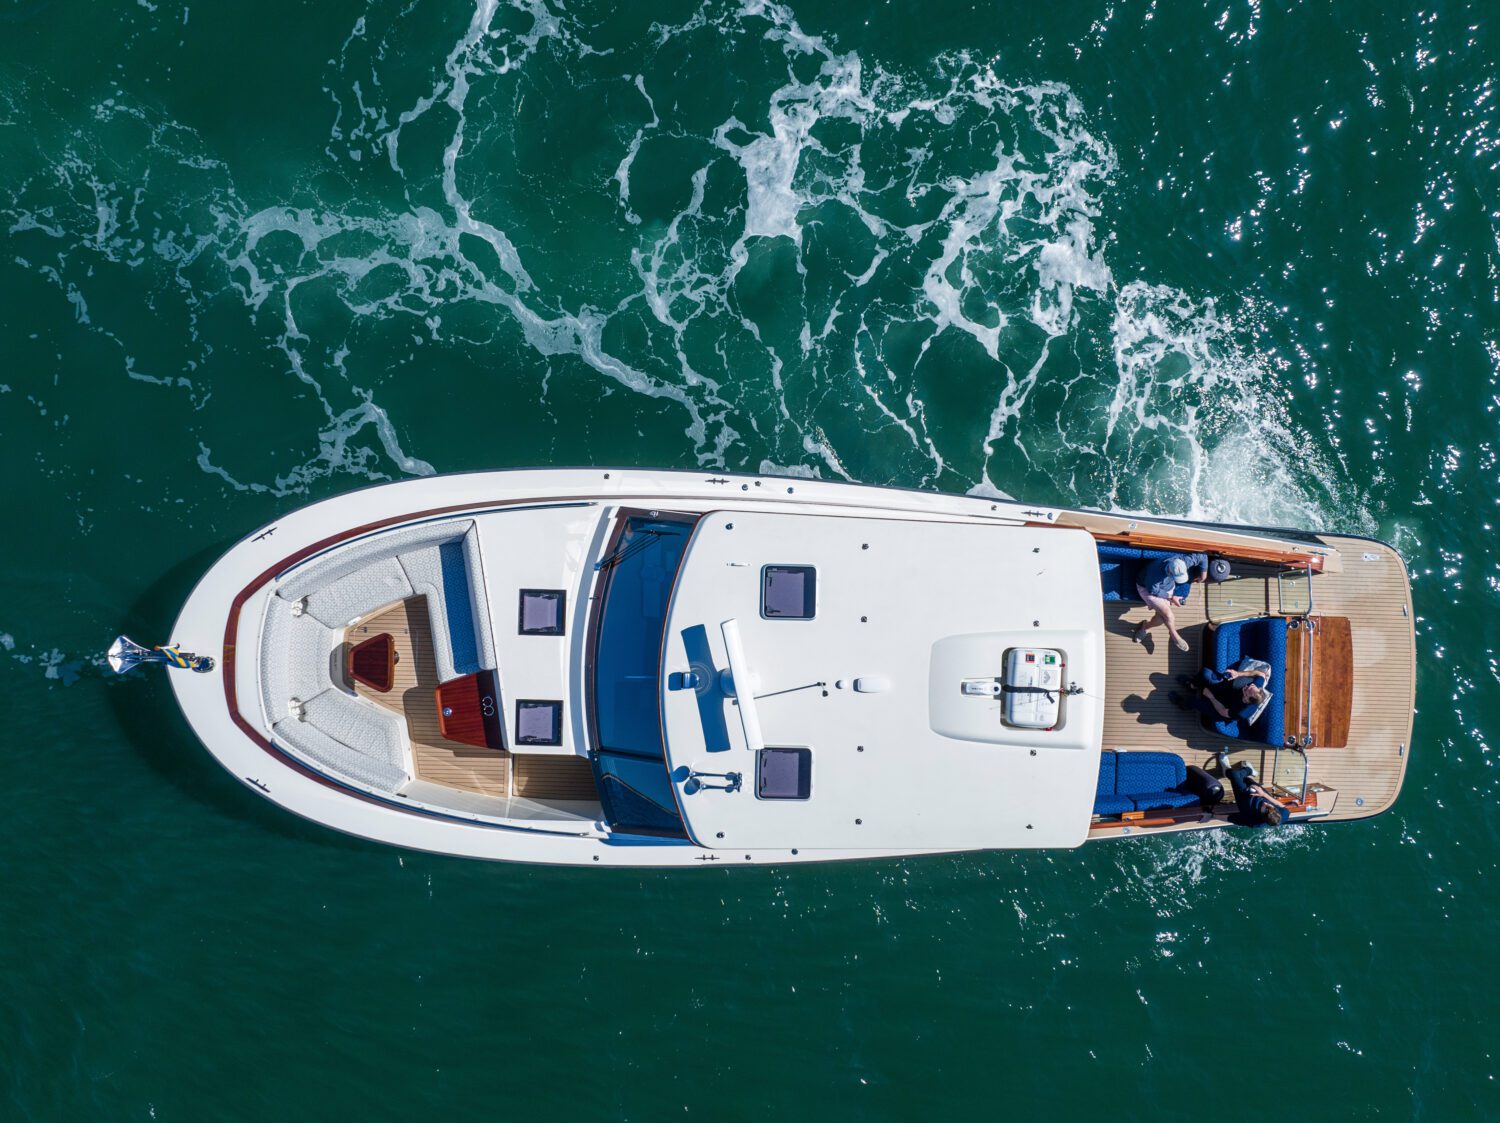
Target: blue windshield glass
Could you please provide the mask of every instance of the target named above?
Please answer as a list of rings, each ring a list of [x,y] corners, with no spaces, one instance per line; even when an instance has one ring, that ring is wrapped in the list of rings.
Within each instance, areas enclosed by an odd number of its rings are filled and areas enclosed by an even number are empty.
[[[665,759],[658,703],[658,675],[666,612],[678,565],[694,523],[638,516],[630,518],[612,553],[603,561],[608,574],[597,637],[594,672],[594,702],[599,749]]]

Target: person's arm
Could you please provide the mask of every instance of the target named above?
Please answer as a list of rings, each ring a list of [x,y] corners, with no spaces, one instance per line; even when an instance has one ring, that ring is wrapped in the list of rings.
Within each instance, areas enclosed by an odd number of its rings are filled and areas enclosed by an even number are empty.
[[[1225,672],[1226,676],[1231,679],[1250,678],[1258,678],[1262,680],[1258,685],[1264,686],[1269,684],[1269,674],[1261,670],[1253,670],[1235,669],[1231,668]]]
[[[1222,719],[1228,720],[1230,717],[1230,712],[1209,689],[1203,688],[1202,693],[1211,703]]]

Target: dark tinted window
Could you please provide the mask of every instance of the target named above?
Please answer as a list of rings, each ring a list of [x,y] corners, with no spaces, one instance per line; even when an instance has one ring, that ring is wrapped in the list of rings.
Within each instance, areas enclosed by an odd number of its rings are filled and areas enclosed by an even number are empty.
[[[813,566],[767,565],[762,570],[762,615],[767,618],[780,619],[810,619],[814,617],[816,600],[816,572]]]
[[[546,635],[559,636],[564,634],[565,626],[566,592],[561,590],[522,589],[520,595],[518,631],[524,635]]]
[[[758,751],[756,795],[762,799],[805,800],[810,797],[811,763],[811,750],[806,748],[767,748]]]

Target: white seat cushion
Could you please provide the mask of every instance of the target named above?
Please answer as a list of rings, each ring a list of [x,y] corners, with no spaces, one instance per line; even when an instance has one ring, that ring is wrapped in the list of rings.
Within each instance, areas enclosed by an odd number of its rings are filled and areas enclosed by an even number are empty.
[[[361,617],[413,595],[412,587],[400,565],[393,556],[375,560],[309,594],[306,599],[306,612],[331,628],[342,628]]]

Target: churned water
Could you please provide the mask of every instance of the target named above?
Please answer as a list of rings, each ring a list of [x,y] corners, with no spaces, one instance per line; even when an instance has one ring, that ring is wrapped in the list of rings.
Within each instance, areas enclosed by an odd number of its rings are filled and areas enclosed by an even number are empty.
[[[5,2],[0,8],[0,460],[5,468],[0,664],[5,794],[0,860],[0,1116],[18,1120],[495,1117],[910,1118],[931,1116],[1473,1118],[1496,1116],[1500,677],[1497,416],[1500,411],[1500,40],[1493,3],[1265,5],[1255,0],[1017,5],[426,0],[242,4]],[[449,470],[582,463],[767,471],[1376,534],[1401,547],[1417,581],[1420,710],[1405,795],[1382,819],[1343,827],[814,868],[602,873],[473,864],[364,844],[297,821],[244,791],[193,742],[160,675],[109,681],[99,655],[118,630],[161,641],[196,576],[239,534],[297,505],[370,482]]]

